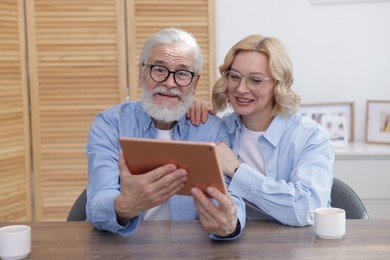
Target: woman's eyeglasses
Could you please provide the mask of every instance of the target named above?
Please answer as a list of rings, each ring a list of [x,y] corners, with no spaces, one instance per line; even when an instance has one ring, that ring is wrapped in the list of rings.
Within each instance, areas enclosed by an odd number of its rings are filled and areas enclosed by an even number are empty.
[[[225,79],[227,80],[228,84],[228,86],[234,87],[238,87],[240,83],[242,78],[245,78],[247,87],[252,90],[257,90],[261,89],[263,85],[262,83],[269,80],[274,79],[271,77],[267,77],[261,74],[242,75],[239,73],[235,71],[227,71],[222,74]]]

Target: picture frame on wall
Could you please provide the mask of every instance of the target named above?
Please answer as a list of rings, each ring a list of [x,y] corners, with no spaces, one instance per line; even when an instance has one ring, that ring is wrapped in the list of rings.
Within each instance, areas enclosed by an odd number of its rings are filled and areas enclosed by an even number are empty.
[[[335,147],[344,147],[348,146],[348,142],[352,142],[354,139],[354,102],[337,102],[335,103],[321,103],[301,104],[299,111],[302,114],[318,122],[328,130],[332,145]]]
[[[374,100],[368,100],[366,108],[366,142],[369,143],[390,144],[390,100],[386,101]]]

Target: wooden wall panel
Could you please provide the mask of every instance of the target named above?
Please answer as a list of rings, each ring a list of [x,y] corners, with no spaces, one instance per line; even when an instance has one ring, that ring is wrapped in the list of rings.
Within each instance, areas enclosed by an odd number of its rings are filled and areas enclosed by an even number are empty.
[[[214,0],[184,1],[160,0],[0,0],[0,220],[30,221],[64,221],[74,201],[87,184],[87,159],[84,153],[89,126],[98,112],[129,98],[126,86],[130,81],[131,89],[131,99],[139,98],[138,77],[138,56],[143,43],[150,34],[169,26],[181,27],[193,33],[200,43],[205,59],[205,65],[197,91],[197,97],[206,100],[210,100],[211,88],[215,79],[214,32]],[[27,29],[23,27],[26,18]]]
[[[31,101],[32,135],[34,160],[36,221],[50,221],[65,220],[72,204],[87,183],[87,159],[85,153],[89,126],[98,112],[126,99],[126,66],[124,0],[28,0],[26,4],[29,56]]]
[[[24,24],[24,0],[2,0],[0,3],[0,221],[32,221],[31,188],[30,182],[31,178],[31,152],[30,152],[28,95],[26,69],[25,35]]]
[[[138,85],[139,55],[145,41],[150,35],[166,27],[179,27],[188,31],[196,37],[202,49],[204,60],[204,66],[196,92],[196,98],[208,101],[211,105],[211,92],[215,79],[215,41],[214,0],[188,0],[184,1],[162,0],[127,0],[127,19],[129,66],[130,98],[133,100],[139,99],[141,90]]]

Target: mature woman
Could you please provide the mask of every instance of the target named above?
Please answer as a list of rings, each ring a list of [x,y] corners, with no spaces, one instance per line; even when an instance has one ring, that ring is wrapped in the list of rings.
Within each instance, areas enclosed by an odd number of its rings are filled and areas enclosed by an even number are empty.
[[[225,174],[229,175],[232,179],[229,190],[242,197],[246,203],[247,219],[273,219],[287,225],[296,226],[307,226],[307,211],[317,208],[330,206],[330,195],[333,176],[332,171],[334,160],[334,154],[327,131],[318,123],[297,113],[299,102],[299,97],[292,89],[293,80],[292,65],[285,49],[277,39],[260,35],[250,35],[237,43],[229,50],[220,69],[221,76],[213,87],[213,106],[215,111],[222,111],[231,106],[235,111],[222,117],[227,124],[233,147],[233,151],[222,143],[218,146],[219,158]]]

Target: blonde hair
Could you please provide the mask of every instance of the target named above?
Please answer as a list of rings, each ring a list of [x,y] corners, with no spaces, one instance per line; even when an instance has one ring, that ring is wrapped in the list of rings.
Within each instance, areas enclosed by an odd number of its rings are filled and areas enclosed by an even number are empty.
[[[219,68],[221,75],[230,69],[236,54],[241,51],[251,51],[260,52],[266,55],[269,60],[269,70],[276,83],[274,90],[274,108],[272,112],[272,116],[279,114],[286,114],[290,111],[296,112],[298,109],[300,101],[300,97],[292,90],[293,78],[293,73],[292,64],[287,52],[279,40],[275,38],[262,36],[263,35],[250,35],[235,44],[229,51],[225,57],[224,63]],[[214,85],[212,96],[213,106],[215,111],[220,111],[225,109],[229,103],[227,89],[227,83],[224,77],[220,77]]]

